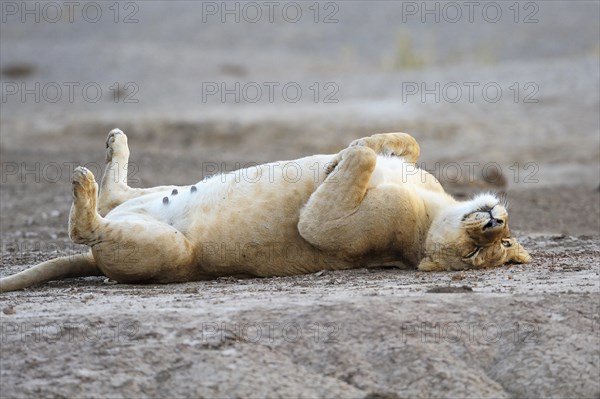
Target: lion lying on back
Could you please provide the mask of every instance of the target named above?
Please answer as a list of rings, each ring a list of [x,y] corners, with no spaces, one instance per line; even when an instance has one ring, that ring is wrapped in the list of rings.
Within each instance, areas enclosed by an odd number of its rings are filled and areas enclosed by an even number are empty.
[[[73,178],[73,201],[69,221],[69,233],[72,241],[92,247],[89,253],[47,261],[17,274],[0,280],[0,292],[12,291],[57,278],[96,275],[103,275],[122,283],[154,282],[159,283],[182,282],[226,276],[285,276],[329,270],[365,267],[398,262],[427,271],[454,270],[499,266],[507,262],[527,263],[531,258],[509,233],[507,211],[498,198],[489,194],[478,196],[469,201],[459,202],[446,193],[433,176],[415,166],[420,152],[418,144],[410,135],[402,133],[379,134],[357,140],[335,155],[315,155],[293,161],[271,163],[209,178],[191,186],[165,186],[146,189],[131,188],[127,184],[128,143],[124,132],[114,129],[107,138],[106,167],[99,189],[92,173],[83,167],[76,168]]]

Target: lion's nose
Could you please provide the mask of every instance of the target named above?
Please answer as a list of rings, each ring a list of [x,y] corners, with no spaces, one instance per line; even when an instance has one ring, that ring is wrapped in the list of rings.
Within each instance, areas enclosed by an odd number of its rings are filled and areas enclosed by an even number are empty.
[[[492,228],[495,227],[502,226],[504,222],[502,219],[497,219],[492,217],[489,221],[484,227],[484,229]]]

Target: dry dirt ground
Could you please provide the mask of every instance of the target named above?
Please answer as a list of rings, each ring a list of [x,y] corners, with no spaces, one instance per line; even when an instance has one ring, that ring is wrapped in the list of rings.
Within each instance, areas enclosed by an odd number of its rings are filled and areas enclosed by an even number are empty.
[[[85,250],[71,243],[66,233],[70,201],[70,173],[75,165],[85,164],[98,176],[103,166],[105,135],[116,126],[127,132],[132,150],[130,176],[133,187],[191,183],[216,170],[231,170],[249,163],[298,158],[308,154],[338,151],[355,138],[380,132],[403,131],[413,134],[422,146],[422,166],[434,172],[449,191],[461,199],[486,189],[508,194],[511,230],[535,258],[531,264],[457,273],[429,273],[389,268],[327,272],[295,277],[239,280],[230,278],[174,285],[115,285],[98,277],[59,281],[0,296],[0,397],[307,397],[399,398],[404,397],[553,397],[600,398],[600,79],[598,2],[538,2],[537,24],[514,23],[508,1],[500,23],[421,23],[418,17],[401,24],[402,2],[339,2],[338,24],[241,23],[200,22],[200,2],[153,2],[139,2],[138,24],[113,23],[108,7],[100,23],[18,23],[11,19],[0,25],[1,81],[17,83],[96,82],[108,93],[114,82],[136,83],[138,103],[113,102],[110,95],[95,103],[82,101],[79,90],[74,102],[20,101],[18,94],[2,100],[0,111],[0,203],[1,277],[44,260]],[[308,94],[312,83],[336,83],[338,103],[313,102],[310,94],[297,103],[202,101],[202,82],[297,82]],[[434,84],[497,83],[505,92],[498,102],[483,101],[479,91],[474,102],[424,101],[417,95],[405,100],[403,83]],[[528,87],[537,87],[534,103],[525,102]]]
[[[389,268],[318,273],[299,277],[239,280],[230,278],[166,286],[113,285],[99,277],[60,281],[0,296],[2,311],[1,388],[3,397],[116,397],[267,397],[362,397],[377,398],[453,396],[458,397],[597,397],[599,393],[600,332],[598,219],[600,194],[596,187],[539,187],[507,190],[511,203],[511,224],[516,235],[534,257],[534,263],[460,273],[427,273]],[[57,182],[41,179],[23,184],[20,177],[7,174],[2,190],[2,276],[47,259],[84,250],[68,241],[66,225],[70,203],[69,181],[66,175]],[[138,185],[151,185],[172,181],[189,182],[214,149],[207,146],[191,156],[173,132],[167,150],[149,139],[142,146],[136,143],[137,130],[131,129],[132,162],[139,164]],[[33,149],[12,148],[1,153],[4,164],[26,162],[25,170],[35,170],[36,162],[102,163],[104,126],[94,126],[88,137],[82,127],[53,136],[46,146]],[[497,188],[478,180],[471,184],[446,184],[458,197],[483,188]],[[253,155],[251,146],[244,155],[235,149],[219,153],[224,162],[249,162]],[[236,133],[240,138],[267,133],[269,124]],[[294,146],[318,152],[310,137]],[[345,129],[333,141],[348,141],[356,133]],[[292,157],[298,149],[280,149],[281,158]],[[227,149],[227,139],[209,141]],[[264,142],[264,157],[275,156]]]

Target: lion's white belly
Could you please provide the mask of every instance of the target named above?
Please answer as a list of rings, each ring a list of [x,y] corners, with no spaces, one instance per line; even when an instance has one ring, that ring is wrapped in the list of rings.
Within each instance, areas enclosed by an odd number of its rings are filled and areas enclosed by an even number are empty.
[[[134,213],[142,217],[148,217],[169,224],[178,229],[184,230],[194,218],[194,214],[198,212],[203,206],[207,208],[227,200],[228,194],[232,186],[231,182],[223,182],[217,176],[191,185],[178,187],[176,193],[171,190],[144,195],[127,201],[112,210],[106,217],[111,220],[128,220]],[[191,187],[195,187],[194,192]]]
[[[309,182],[313,182],[316,187],[325,177],[324,170],[333,155],[316,155],[292,161],[284,161],[265,164],[211,177],[199,182],[194,185],[177,187],[176,195],[170,190],[145,195],[126,201],[111,211],[106,218],[113,220],[126,220],[134,214],[155,219],[173,225],[176,229],[184,230],[203,214],[228,211],[233,212],[254,203],[258,203],[259,197],[283,197],[283,192],[303,191]],[[192,192],[192,187],[197,188]]]
[[[182,231],[186,231],[189,226],[204,215],[219,211],[235,212],[238,208],[247,207],[249,203],[257,203],[257,196],[285,199],[289,192],[296,190],[307,199],[313,191],[307,192],[300,186],[312,181],[315,189],[325,178],[323,171],[334,155],[316,155],[297,160],[278,162],[245,169],[223,175],[217,175],[199,182],[194,185],[177,187],[177,194],[170,190],[145,195],[127,201],[112,210],[106,217],[111,220],[131,220],[132,214],[144,218],[151,218],[169,224]],[[377,164],[369,184],[369,189],[384,184],[404,184],[421,185],[432,176],[400,158],[396,157],[378,156]]]

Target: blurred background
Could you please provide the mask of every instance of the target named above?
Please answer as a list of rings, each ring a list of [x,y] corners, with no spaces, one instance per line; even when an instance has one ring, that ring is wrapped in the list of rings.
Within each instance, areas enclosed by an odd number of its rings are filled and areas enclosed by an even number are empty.
[[[2,238],[22,240],[28,233],[37,239],[66,241],[66,225],[70,199],[69,176],[75,164],[85,164],[98,176],[103,166],[105,136],[112,127],[120,127],[130,136],[132,186],[197,182],[209,169],[231,170],[249,163],[300,157],[314,153],[337,152],[355,138],[380,132],[401,131],[413,134],[422,146],[421,166],[433,172],[454,195],[463,198],[483,189],[509,193],[513,230],[598,235],[600,167],[599,89],[599,5],[598,1],[428,2],[395,1],[251,2],[131,1],[111,2],[1,2],[0,48],[2,95],[0,118],[2,170],[1,216]]]
[[[511,232],[534,257],[533,264],[454,273],[427,274],[399,269],[359,269],[280,278],[243,280],[232,278],[173,285],[110,285],[100,277],[55,282],[1,297],[2,332],[0,389],[6,397],[353,397],[376,398],[423,397],[598,397],[598,275],[600,232],[600,3],[596,1],[234,1],[0,1],[0,274],[4,277],[41,261],[88,250],[72,243],[67,234],[73,168],[85,164],[99,179],[104,165],[106,134],[117,126],[128,134],[131,151],[130,185],[190,184],[210,173],[230,171],[248,164],[340,151],[354,139],[376,133],[402,131],[412,134],[421,144],[420,166],[435,174],[447,190],[461,199],[486,190],[508,195]],[[280,338],[290,325],[304,328],[299,339]],[[250,327],[247,336],[226,330],[231,324]],[[255,341],[253,325],[264,326],[262,339]],[[220,335],[207,334],[206,326],[220,326]]]

